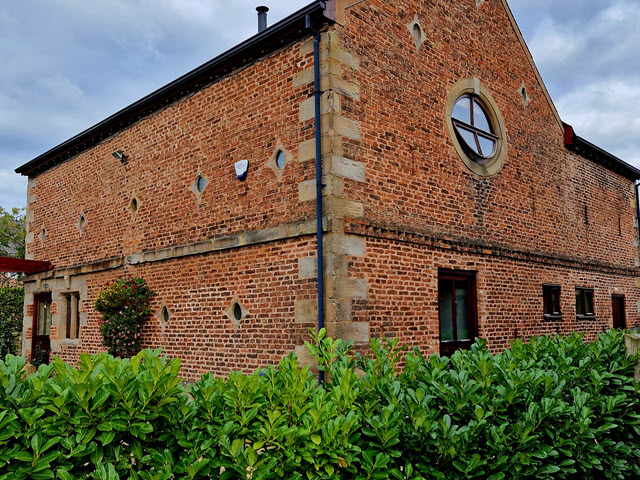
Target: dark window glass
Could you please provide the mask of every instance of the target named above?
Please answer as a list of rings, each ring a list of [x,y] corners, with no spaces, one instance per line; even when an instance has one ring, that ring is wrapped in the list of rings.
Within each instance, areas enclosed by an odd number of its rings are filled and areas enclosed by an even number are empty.
[[[545,317],[561,318],[560,301],[560,294],[561,290],[560,286],[556,285],[543,285],[543,312]]]
[[[237,303],[235,303],[233,310],[234,316],[236,320],[240,321],[242,318],[242,310],[241,306]]]
[[[590,318],[595,317],[594,308],[594,293],[593,289],[588,288],[576,287],[576,313],[577,317],[588,317]]]
[[[474,161],[478,163],[483,163],[495,154],[498,139],[491,124],[490,118],[483,106],[476,96],[468,95],[463,95],[457,101],[452,111],[452,121],[458,140],[468,156]]]

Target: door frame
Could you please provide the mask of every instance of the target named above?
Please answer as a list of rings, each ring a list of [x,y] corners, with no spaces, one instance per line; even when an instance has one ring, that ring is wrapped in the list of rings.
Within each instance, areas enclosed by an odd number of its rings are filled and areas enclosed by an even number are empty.
[[[475,271],[466,271],[440,268],[438,271],[438,299],[440,298],[440,285],[441,281],[465,281],[469,286],[469,295],[467,307],[467,322],[470,340],[466,341],[461,341],[457,340],[444,342],[449,347],[444,349],[447,355],[451,355],[456,351],[460,349],[468,349],[475,342],[475,338],[479,336],[477,308],[477,275]],[[440,355],[443,356],[443,343],[440,337],[441,330],[440,325],[440,301],[438,300],[438,317],[439,347]],[[453,315],[454,332],[455,331],[456,321],[455,315]]]
[[[615,326],[614,309],[614,303],[617,299],[621,301],[621,308],[622,324],[622,329],[626,329],[626,299],[624,294],[611,294],[612,304],[612,328],[621,328]]]
[[[31,357],[31,362],[35,361],[36,351],[36,346],[38,339],[38,337],[42,337],[42,335],[38,335],[38,328],[40,312],[40,302],[48,302],[51,309],[52,303],[52,294],[49,292],[40,293],[34,294],[34,310],[32,326]],[[48,339],[49,352],[51,352],[50,337]]]

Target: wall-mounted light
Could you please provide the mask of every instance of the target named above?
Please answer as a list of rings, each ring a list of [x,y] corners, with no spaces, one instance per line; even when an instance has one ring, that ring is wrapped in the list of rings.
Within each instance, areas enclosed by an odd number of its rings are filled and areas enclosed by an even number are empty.
[[[122,163],[126,163],[127,157],[122,150],[118,150],[114,152],[113,151],[112,155],[114,158],[118,160]]]
[[[238,180],[243,181],[246,179],[249,165],[249,161],[247,160],[241,160],[235,164],[235,169]]]

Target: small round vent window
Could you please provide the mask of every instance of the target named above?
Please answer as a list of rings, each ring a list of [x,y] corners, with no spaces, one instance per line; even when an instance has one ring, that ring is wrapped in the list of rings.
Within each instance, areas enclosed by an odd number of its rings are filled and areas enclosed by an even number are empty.
[[[276,166],[278,169],[282,169],[284,167],[285,161],[285,156],[283,151],[279,151],[277,154],[276,159]]]
[[[205,178],[199,175],[197,179],[197,188],[198,192],[202,193],[204,190],[206,186],[206,182]]]
[[[240,321],[242,318],[243,314],[241,306],[240,307],[239,303],[235,303],[233,309],[233,314],[236,320]]]

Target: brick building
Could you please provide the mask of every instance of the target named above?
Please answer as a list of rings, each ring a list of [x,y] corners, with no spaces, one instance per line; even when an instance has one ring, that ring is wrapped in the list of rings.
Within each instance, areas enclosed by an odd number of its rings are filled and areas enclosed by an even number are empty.
[[[19,168],[18,172],[29,177],[27,258],[52,263],[55,269],[26,277],[24,354],[32,356],[36,342],[68,361],[101,349],[94,299],[105,283],[125,273],[144,277],[156,293],[152,303],[155,314],[144,326],[145,347],[162,347],[167,355],[181,357],[187,379],[208,371],[223,374],[230,369],[252,370],[300,348],[321,315],[330,334],[364,345],[371,337],[392,336],[430,352],[450,353],[480,335],[497,351],[519,336],[580,330],[590,338],[611,325],[639,326],[637,188],[640,171],[584,140],[560,120],[505,0],[400,0],[389,2],[332,0],[316,2]],[[318,273],[316,148],[321,151],[322,267]]]

